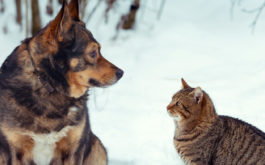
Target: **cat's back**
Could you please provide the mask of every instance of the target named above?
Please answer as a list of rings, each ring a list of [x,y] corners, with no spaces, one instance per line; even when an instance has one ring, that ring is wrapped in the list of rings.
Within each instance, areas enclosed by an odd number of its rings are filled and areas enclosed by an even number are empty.
[[[251,165],[249,164],[258,165],[265,165],[265,133],[253,126],[243,121],[231,117],[223,116],[218,116],[223,123],[224,129],[222,136],[218,145],[216,154],[212,161],[214,165],[215,164],[228,164]]]

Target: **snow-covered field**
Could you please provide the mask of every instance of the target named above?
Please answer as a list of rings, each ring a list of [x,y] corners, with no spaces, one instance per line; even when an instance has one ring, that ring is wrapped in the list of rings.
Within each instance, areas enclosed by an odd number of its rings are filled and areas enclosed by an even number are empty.
[[[166,107],[174,93],[180,89],[181,85],[180,81],[182,77],[193,87],[199,86],[210,94],[215,104],[218,114],[228,115],[242,119],[265,131],[265,45],[265,22],[262,18],[257,26],[254,34],[252,34],[249,25],[253,19],[252,15],[243,14],[236,9],[232,21],[230,14],[230,0],[223,1],[201,0],[193,1],[167,0],[161,21],[155,21],[154,14],[147,10],[139,19],[141,20],[133,32],[121,33],[119,39],[114,42],[109,38],[114,34],[113,29],[99,21],[100,15],[95,18],[94,22],[87,25],[102,46],[102,54],[108,59],[125,71],[124,77],[115,85],[106,89],[94,89],[90,91],[91,96],[89,101],[91,125],[93,130],[100,138],[108,150],[110,165],[178,165],[183,164],[175,152],[172,141],[174,129],[173,123],[167,114]],[[0,31],[0,41],[1,63],[25,36],[14,27],[12,34],[4,35]],[[259,2],[252,0],[252,6]],[[116,8],[116,12],[121,11]]]

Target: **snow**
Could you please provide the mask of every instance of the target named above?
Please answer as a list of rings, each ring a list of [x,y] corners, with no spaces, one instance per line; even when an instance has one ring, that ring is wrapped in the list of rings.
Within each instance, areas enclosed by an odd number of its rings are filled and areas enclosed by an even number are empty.
[[[243,13],[236,7],[232,17],[230,12],[231,5],[229,0],[225,1],[197,0],[196,2],[191,0],[182,1],[168,0],[165,7],[161,20],[155,20],[156,16],[151,10],[140,11],[138,19],[140,20],[134,31],[120,33],[118,38],[115,42],[111,38],[115,35],[114,28],[115,21],[105,25],[99,10],[87,25],[102,46],[102,55],[125,71],[124,77],[115,85],[106,89],[91,89],[90,94],[89,109],[92,129],[105,145],[108,151],[110,165],[179,165],[183,163],[178,156],[173,146],[174,123],[166,111],[166,107],[171,100],[171,96],[181,88],[181,80],[182,76],[193,88],[199,86],[209,94],[215,104],[218,114],[236,117],[246,121],[264,131],[265,131],[265,108],[264,104],[265,94],[265,50],[264,43],[265,33],[264,28],[265,22],[260,19],[253,34],[249,26],[254,17]],[[4,35],[0,32],[0,42],[1,62],[5,59],[24,37],[20,32]],[[118,20],[118,15],[126,10],[125,2],[117,5],[112,14],[114,19]],[[253,0],[253,8],[259,3]],[[155,4],[159,4],[160,0],[154,0]],[[100,8],[104,10],[104,3]],[[144,2],[151,7],[149,2]]]

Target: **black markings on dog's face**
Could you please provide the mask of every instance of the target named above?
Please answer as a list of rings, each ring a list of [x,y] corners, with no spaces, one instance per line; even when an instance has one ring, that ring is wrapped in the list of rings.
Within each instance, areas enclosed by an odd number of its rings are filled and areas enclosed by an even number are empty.
[[[94,65],[93,63],[89,61],[85,58],[84,57],[80,57],[78,58],[74,58],[70,60],[70,65],[71,69],[75,72],[78,72],[83,71],[89,67],[93,67]]]
[[[90,80],[89,78],[89,83],[94,86],[100,86],[100,82],[92,78]]]
[[[93,51],[89,53],[90,57],[94,59],[97,55],[97,51],[93,50]]]
[[[67,73],[69,71],[76,72],[80,72],[92,67],[96,64],[96,60],[99,55],[99,45],[91,33],[86,29],[84,25],[74,21],[71,30],[68,35],[72,35],[72,37],[67,37],[70,38],[59,43],[58,52],[50,57],[53,59],[47,58],[43,59],[40,63],[41,68],[44,70],[48,80],[50,84],[54,87],[61,85],[66,92],[69,87]],[[50,64],[52,60],[53,64]]]
[[[40,76],[46,77],[45,80],[46,81],[47,81],[54,87],[56,87],[60,85],[65,88],[69,87],[68,86],[68,84],[65,78],[66,71],[68,70],[68,66],[64,64],[66,63],[64,61],[62,58],[64,57],[60,54],[64,52],[59,51],[57,55],[54,58],[54,65],[52,64],[48,58],[43,59],[40,64],[41,64],[41,66],[45,72],[40,73],[43,74]]]
[[[100,52],[99,51],[100,47],[96,40],[94,38],[92,34],[83,26],[79,24],[76,24],[75,26],[76,36],[75,40],[71,49],[72,51],[68,57],[70,62],[69,62],[72,69],[72,71],[77,72],[83,71],[87,69],[88,67],[92,67],[96,64],[97,60],[97,57],[100,56]]]

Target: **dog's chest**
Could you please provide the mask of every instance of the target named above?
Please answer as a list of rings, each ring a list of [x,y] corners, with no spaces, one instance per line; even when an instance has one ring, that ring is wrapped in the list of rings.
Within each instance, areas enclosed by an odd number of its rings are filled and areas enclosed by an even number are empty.
[[[48,134],[37,134],[31,133],[30,135],[31,137],[34,141],[34,146],[32,150],[32,154],[34,162],[38,165],[49,165],[49,164],[53,157],[56,146],[56,142],[59,142],[63,137],[67,136],[67,133],[74,128],[72,126],[68,126],[64,128],[59,132],[52,132]]]
[[[63,138],[67,136],[67,134],[75,128],[75,126],[67,126],[58,132],[52,132],[48,134],[39,134],[31,133],[29,134],[30,136],[34,141],[34,146],[32,150],[32,154],[34,162],[38,165],[49,165],[54,155],[54,154],[56,147],[56,143],[60,141]],[[73,106],[69,108],[68,117],[75,115],[75,113],[79,111],[79,108],[75,106]]]

